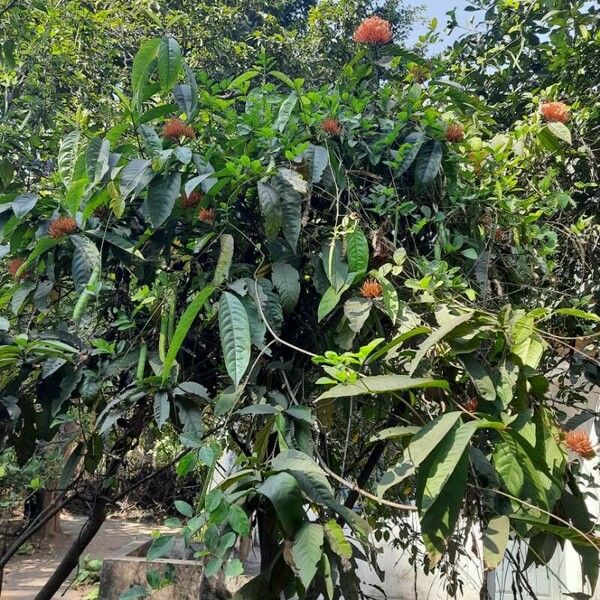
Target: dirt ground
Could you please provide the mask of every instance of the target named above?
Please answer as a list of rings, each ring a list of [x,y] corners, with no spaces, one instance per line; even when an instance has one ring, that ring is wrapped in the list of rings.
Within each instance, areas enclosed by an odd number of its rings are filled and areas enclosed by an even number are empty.
[[[43,540],[35,545],[35,552],[26,556],[15,556],[5,569],[1,600],[32,600],[45,583],[58,564],[64,553],[79,532],[85,521],[84,517],[66,513],[61,516],[62,533],[49,540]],[[84,552],[92,558],[103,558],[120,553],[123,548],[139,545],[148,540],[153,529],[150,525],[129,521],[113,519],[106,521],[95,538]],[[90,588],[71,589],[67,583],[59,593],[54,596],[55,599],[70,600],[82,600],[89,593]],[[76,576],[75,571],[68,580],[70,581]]]

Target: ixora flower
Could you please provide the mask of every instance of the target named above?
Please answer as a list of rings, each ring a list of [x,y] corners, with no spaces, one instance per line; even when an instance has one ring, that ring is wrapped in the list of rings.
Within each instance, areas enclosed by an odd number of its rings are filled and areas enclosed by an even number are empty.
[[[181,204],[183,208],[187,208],[194,207],[198,205],[202,199],[202,194],[196,191],[192,191],[189,195],[185,194],[182,195]]]
[[[472,413],[476,412],[478,407],[478,398],[474,397],[470,398],[466,403],[465,401],[464,407],[467,412]]]
[[[591,441],[586,433],[582,431],[569,431],[565,432],[565,443],[569,449],[582,457],[588,459],[593,458],[596,454],[593,448]]]
[[[198,216],[200,221],[205,223],[212,224],[215,219],[215,211],[211,208],[201,208]]]
[[[72,233],[77,230],[77,225],[75,219],[71,217],[58,217],[53,220],[49,223],[48,233],[50,237],[55,238],[59,238]]]
[[[180,118],[174,117],[166,122],[163,128],[163,138],[174,141],[178,140],[182,137],[193,139],[195,138],[195,132],[193,128],[186,125]]]
[[[17,257],[12,259],[8,262],[7,269],[10,275],[15,279],[19,279],[25,276],[25,273],[21,273],[21,275],[17,276],[18,271],[25,262],[20,258]]]
[[[323,120],[320,126],[321,130],[332,136],[339,136],[342,131],[341,125],[337,119],[333,118],[328,118]]]
[[[446,131],[446,139],[450,142],[459,142],[463,140],[465,136],[463,126],[459,123],[452,123],[447,126]]]
[[[545,119],[549,122],[554,122],[567,123],[570,117],[570,110],[568,106],[561,102],[548,102],[540,104],[540,112]]]
[[[369,298],[378,298],[382,296],[382,289],[380,283],[373,279],[371,279],[364,282],[360,289],[360,293],[362,297]]]
[[[393,36],[391,23],[377,16],[373,16],[364,20],[358,27],[354,33],[353,40],[358,43],[369,45],[384,45],[390,43]]]

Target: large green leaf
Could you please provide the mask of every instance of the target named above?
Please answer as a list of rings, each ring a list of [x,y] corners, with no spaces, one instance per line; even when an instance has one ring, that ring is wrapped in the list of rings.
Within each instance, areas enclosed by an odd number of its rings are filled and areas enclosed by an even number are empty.
[[[357,225],[355,229],[346,236],[346,249],[348,261],[349,271],[362,275],[367,272],[369,261],[369,248],[367,239],[361,228]]]
[[[298,97],[295,92],[291,92],[287,98],[282,103],[276,120],[273,126],[273,128],[281,132],[283,132],[288,122],[293,110],[298,102]]]
[[[430,184],[436,177],[440,171],[443,153],[443,147],[440,141],[432,140],[423,145],[417,157],[415,167],[415,182],[417,186],[424,187]]]
[[[149,82],[150,75],[154,67],[158,48],[161,42],[160,38],[153,38],[143,43],[134,58],[132,68],[132,87],[134,103],[139,107],[144,98],[144,91]]]
[[[347,300],[344,305],[344,314],[348,321],[348,325],[351,330],[356,333],[359,333],[370,314],[373,303],[369,298],[356,297]]]
[[[237,387],[249,364],[251,351],[251,342],[250,331],[247,313],[242,303],[237,296],[229,292],[223,292],[219,304],[219,328],[225,366],[229,375]]]
[[[181,175],[178,171],[164,176],[158,176],[153,179],[149,187],[147,201],[148,214],[151,222],[154,228],[159,228],[171,214],[177,198],[180,194],[181,184]]]
[[[447,316],[441,326],[432,332],[429,337],[420,344],[416,353],[411,363],[409,374],[412,375],[427,352],[431,348],[441,341],[444,337],[450,333],[460,325],[472,318],[473,314],[471,311],[457,316]]]
[[[301,491],[295,478],[290,474],[286,472],[281,472],[267,478],[257,491],[265,496],[270,500],[274,507],[278,517],[287,535],[291,537],[296,533],[304,521],[305,516]]]
[[[136,195],[150,183],[154,175],[151,166],[151,161],[146,159],[131,159],[128,163],[121,171],[120,175],[119,188],[122,197],[126,199],[132,194]]]
[[[406,136],[402,143],[408,145],[403,150],[401,157],[396,156],[396,160],[400,159],[400,163],[396,170],[396,175],[399,176],[405,173],[413,163],[422,146],[425,141],[425,134],[422,132],[414,132]]]
[[[330,398],[348,397],[352,396],[374,394],[379,394],[402,391],[417,388],[439,388],[448,389],[448,383],[444,380],[437,380],[429,378],[413,378],[406,375],[396,375],[390,374],[364,377],[353,383],[336,385],[319,396],[318,400]]]
[[[234,250],[234,239],[232,235],[228,234],[222,234],[220,237],[220,252],[215,269],[213,279],[213,285],[216,287],[220,286],[228,277],[232,262]]]
[[[76,177],[75,174],[79,156],[83,148],[84,140],[80,130],[74,130],[65,136],[61,141],[59,148],[57,163],[58,163],[58,171],[64,185],[68,189]]]
[[[272,281],[278,292],[281,299],[281,304],[284,311],[289,312],[294,309],[298,301],[301,290],[298,271],[294,267],[287,263],[283,262],[277,262],[272,265]]]
[[[470,354],[466,354],[459,357],[467,373],[479,395],[486,401],[494,402],[496,399],[496,389],[493,380],[482,364],[475,359]]]
[[[180,47],[177,41],[172,37],[163,37],[160,41],[158,49],[158,69],[160,85],[163,91],[167,91],[171,90],[177,81],[182,69],[182,56]]]
[[[331,548],[338,556],[348,559],[352,557],[352,546],[346,537],[342,528],[335,520],[331,519],[324,524],[325,534]]]
[[[170,411],[170,402],[167,392],[159,391],[155,393],[153,410],[156,423],[159,430],[164,426],[169,417]]]
[[[446,548],[447,541],[454,530],[465,498],[467,481],[468,454],[463,453],[457,466],[433,505],[425,513],[421,513],[420,518],[423,541],[431,560],[435,564],[444,552]]]
[[[564,123],[558,122],[550,122],[546,124],[547,129],[557,138],[565,142],[570,145],[572,144],[572,140],[571,133],[569,129]]]
[[[310,181],[313,183],[317,183],[321,181],[324,172],[329,162],[329,155],[326,147],[318,145],[310,144],[305,153],[310,169]]]
[[[510,522],[507,516],[501,515],[491,519],[484,533],[483,542],[483,557],[485,569],[490,570],[495,569],[503,559],[508,542],[510,529]]]
[[[99,250],[93,242],[83,235],[72,235],[71,240],[75,247],[72,260],[72,275],[75,286],[77,292],[80,293],[88,282],[93,270],[100,265],[101,258]]]
[[[99,137],[93,139],[88,146],[86,153],[86,164],[87,176],[90,182],[94,184],[99,184],[109,169],[109,164],[110,144],[108,140]]]
[[[175,360],[176,356],[184,341],[187,334],[200,310],[211,295],[215,288],[211,285],[203,289],[189,304],[182,315],[176,327],[167,352],[163,366],[163,382],[169,378],[171,368]]]
[[[268,240],[274,240],[277,236],[281,228],[283,221],[282,207],[277,190],[268,183],[258,182],[258,196],[262,214],[265,221],[265,233]]]
[[[408,447],[404,452],[402,460],[394,467],[386,472],[378,484],[377,493],[380,497],[390,488],[398,484],[407,477],[413,474],[416,468],[421,464],[456,425],[461,416],[461,412],[455,411],[439,416],[419,430],[412,439]]]
[[[321,557],[324,538],[323,529],[321,525],[314,523],[305,523],[295,536],[291,552],[293,558],[295,569],[305,589],[310,585],[317,571],[317,567]]]

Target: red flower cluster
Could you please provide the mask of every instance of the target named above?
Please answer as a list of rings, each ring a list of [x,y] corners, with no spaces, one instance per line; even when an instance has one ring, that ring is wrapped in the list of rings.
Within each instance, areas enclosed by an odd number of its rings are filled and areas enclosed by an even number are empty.
[[[19,279],[25,276],[25,273],[23,273],[17,278],[17,273],[21,267],[25,262],[20,258],[12,258],[8,264],[7,269],[10,275],[15,279]]]
[[[201,208],[198,216],[200,221],[205,223],[210,224],[214,223],[215,217],[215,211],[211,208]]]
[[[360,289],[360,293],[362,297],[369,298],[378,298],[382,296],[382,289],[380,283],[373,279],[371,279],[364,282]]]
[[[478,405],[478,398],[474,397],[468,400],[464,405],[465,410],[470,413],[473,413],[477,411]]]
[[[48,231],[49,236],[53,238],[59,238],[72,233],[77,230],[77,225],[75,219],[71,217],[58,217],[50,222],[49,226]]]
[[[565,123],[570,119],[570,110],[568,106],[561,102],[547,102],[540,105],[540,112],[547,121]]]
[[[339,136],[342,131],[341,125],[337,119],[333,118],[328,118],[323,120],[320,126],[321,130],[332,136]]]
[[[192,191],[189,195],[183,194],[182,197],[181,204],[183,208],[187,208],[194,207],[198,205],[202,199],[202,194],[196,191]]]
[[[465,136],[463,126],[459,123],[453,123],[448,125],[446,131],[446,139],[450,142],[462,142]]]
[[[355,31],[353,36],[353,40],[358,43],[370,45],[381,45],[388,44],[393,38],[391,23],[377,16],[373,16],[364,20]]]
[[[173,141],[177,141],[183,137],[191,139],[195,139],[195,132],[193,128],[184,124],[182,120],[176,117],[172,118],[164,125],[162,133],[164,138]]]
[[[569,431],[565,433],[565,441],[569,449],[586,459],[593,458],[596,454],[592,446],[591,441],[586,433],[582,431]]]

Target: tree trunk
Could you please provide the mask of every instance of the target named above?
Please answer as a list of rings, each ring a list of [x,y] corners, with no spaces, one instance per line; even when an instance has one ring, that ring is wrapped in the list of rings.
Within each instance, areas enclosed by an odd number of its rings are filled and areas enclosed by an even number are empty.
[[[51,600],[60,588],[73,569],[77,568],[79,558],[87,546],[92,540],[106,519],[106,502],[103,498],[98,498],[92,508],[91,514],[77,537],[48,581],[35,597],[35,600]]]
[[[261,572],[268,569],[279,553],[279,544],[276,533],[276,520],[272,511],[266,504],[261,502],[257,511],[257,521],[261,560]]]

